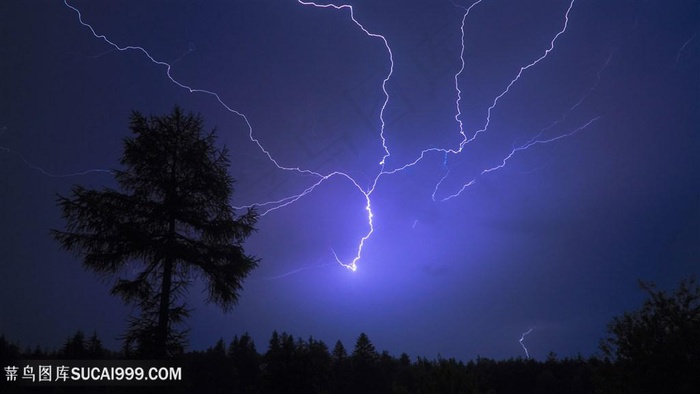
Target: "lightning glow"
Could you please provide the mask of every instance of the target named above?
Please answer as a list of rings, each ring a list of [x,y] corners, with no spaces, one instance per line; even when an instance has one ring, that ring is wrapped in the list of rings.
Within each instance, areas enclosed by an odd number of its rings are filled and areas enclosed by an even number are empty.
[[[383,177],[395,174],[417,165],[429,154],[438,153],[444,155],[443,166],[445,174],[434,186],[432,195],[433,201],[445,201],[457,197],[467,188],[475,184],[478,178],[470,179],[455,193],[440,199],[436,197],[444,181],[449,175],[448,156],[463,154],[466,146],[488,130],[494,113],[501,99],[508,94],[528,70],[545,61],[569,26],[569,17],[576,0],[571,0],[563,16],[562,26],[539,55],[519,69],[494,99],[486,111],[483,126],[471,133],[466,132],[462,118],[462,91],[460,79],[465,71],[465,26],[471,13],[476,12],[482,0],[477,0],[467,7],[454,4],[463,11],[460,26],[460,48],[459,55],[460,67],[454,75],[455,107],[454,119],[457,124],[461,140],[456,148],[430,148],[422,150],[415,159],[389,170],[385,168],[391,159],[391,152],[386,134],[385,111],[390,104],[391,99],[388,85],[394,72],[394,55],[388,40],[384,35],[371,31],[360,22],[351,4],[322,4],[310,1],[297,0],[298,5],[348,13],[351,20],[369,39],[380,41],[386,50],[388,66],[380,87],[384,97],[379,113],[380,128],[377,132],[383,152],[378,161],[379,167],[369,186],[365,189],[348,173],[336,171],[325,174],[297,165],[284,164],[277,160],[255,135],[251,121],[246,115],[224,102],[219,94],[213,91],[196,88],[174,78],[171,73],[173,65],[195,49],[191,48],[177,59],[169,63],[157,59],[141,46],[117,44],[85,21],[79,9],[64,1],[65,6],[77,14],[78,22],[90,31],[95,38],[101,40],[112,48],[97,56],[116,51],[124,52],[129,51],[139,52],[155,65],[163,68],[166,76],[173,84],[189,92],[209,96],[229,112],[241,118],[246,125],[249,139],[277,169],[310,176],[316,179],[299,193],[279,199],[239,206],[233,208],[256,207],[262,216],[291,205],[308,195],[327,180],[338,178],[349,182],[361,195],[366,215],[367,231],[359,240],[352,259],[342,259],[331,249],[335,262],[352,271],[356,271],[365,245],[375,231],[372,207],[372,195]],[[552,137],[542,138],[545,129],[523,144],[516,146],[496,165],[481,171],[478,177],[505,167],[513,156],[536,145],[548,144],[575,135],[598,121],[601,116],[596,116],[571,131]],[[281,277],[326,264],[321,264],[296,270]],[[568,111],[573,111],[585,100],[585,96]],[[523,334],[520,343],[528,354],[522,341],[531,330]],[[34,168],[31,164],[20,155],[24,162]],[[83,173],[95,172],[107,170],[90,170]],[[597,81],[591,92],[600,80],[600,72]],[[48,176],[54,175],[41,170]],[[417,219],[411,227],[416,227]]]

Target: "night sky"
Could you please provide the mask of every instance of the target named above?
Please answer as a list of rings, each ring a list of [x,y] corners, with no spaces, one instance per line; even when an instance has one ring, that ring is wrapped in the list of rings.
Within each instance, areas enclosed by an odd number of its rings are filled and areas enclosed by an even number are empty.
[[[55,194],[68,195],[73,184],[96,188],[117,186],[107,169],[118,168],[131,110],[162,116],[177,106],[202,114],[207,129],[216,128],[220,144],[230,147],[235,188],[233,207],[292,198],[318,183],[312,191],[285,207],[278,203],[259,207],[258,232],[245,243],[246,251],[262,260],[245,282],[239,305],[230,314],[205,303],[200,284],[190,287],[190,349],[202,349],[248,331],[262,352],[273,330],[321,340],[332,346],[340,338],[349,349],[364,331],[379,350],[428,357],[524,357],[520,335],[532,328],[525,341],[532,357],[593,355],[611,317],[639,307],[645,295],[637,286],[637,279],[653,281],[666,290],[683,278],[700,271],[700,1],[577,0],[568,13],[569,1],[481,1],[465,13],[471,2],[352,0],[354,17],[372,36],[351,20],[350,9],[319,8],[292,0],[192,2],[182,1],[69,1],[82,13],[83,21],[119,47],[138,46],[149,52],[116,49],[81,23],[76,12],[60,1],[1,1],[0,6],[0,93],[0,333],[23,346],[57,348],[78,329],[97,334],[115,350],[131,309],[109,294],[110,285],[84,269],[77,257],[61,250],[48,231],[64,227]],[[362,238],[369,234],[367,199],[371,202],[373,230],[353,271],[339,265],[353,262]],[[310,170],[306,173],[279,169],[252,139],[251,134],[280,166]]]

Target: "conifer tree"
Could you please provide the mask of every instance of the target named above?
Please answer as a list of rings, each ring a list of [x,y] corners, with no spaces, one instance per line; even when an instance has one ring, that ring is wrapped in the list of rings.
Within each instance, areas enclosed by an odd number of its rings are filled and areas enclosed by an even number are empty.
[[[216,149],[214,132],[205,133],[200,115],[186,114],[177,106],[170,115],[145,117],[138,112],[132,112],[130,128],[132,135],[124,139],[124,150],[121,162],[123,169],[113,171],[121,191],[110,189],[94,190],[75,185],[70,197],[58,196],[58,204],[66,221],[66,229],[51,231],[63,248],[81,256],[85,267],[102,277],[114,281],[112,292],[140,309],[140,316],[132,320],[126,341],[136,341],[139,349],[148,356],[163,358],[173,353],[185,336],[174,327],[189,315],[182,298],[188,286],[198,277],[204,280],[208,294],[207,301],[217,304],[227,311],[237,304],[243,280],[259,261],[243,251],[242,243],[254,230],[256,215],[252,209],[237,218],[230,204],[233,181],[228,172],[229,159],[227,149]]]

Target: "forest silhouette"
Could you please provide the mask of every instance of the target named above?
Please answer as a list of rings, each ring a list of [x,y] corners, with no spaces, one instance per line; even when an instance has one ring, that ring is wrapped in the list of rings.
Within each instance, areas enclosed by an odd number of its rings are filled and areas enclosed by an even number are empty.
[[[419,356],[414,358],[405,353],[395,356],[386,351],[377,351],[367,334],[361,333],[351,349],[338,340],[332,347],[312,337],[305,339],[286,333],[273,332],[264,351],[259,351],[249,333],[234,336],[228,343],[221,338],[207,350],[193,350],[172,355],[172,359],[183,367],[183,382],[172,387],[151,388],[151,392],[255,393],[575,393],[695,393],[700,385],[700,304],[700,289],[694,277],[684,281],[671,293],[657,289],[651,284],[639,283],[649,296],[640,309],[626,313],[612,320],[608,326],[608,335],[601,342],[602,356],[559,358],[551,352],[545,360],[525,359],[521,357],[499,360],[479,357],[466,362],[452,358],[429,359]],[[0,335],[0,362],[4,366],[20,360],[72,360],[139,359],[139,355],[127,346],[118,351],[106,349],[95,332],[88,337],[79,330],[59,350],[49,351],[40,347],[21,349],[19,345]],[[55,387],[53,392],[72,392],[76,389],[85,389],[89,392],[123,392],[135,388],[85,387],[69,388]]]

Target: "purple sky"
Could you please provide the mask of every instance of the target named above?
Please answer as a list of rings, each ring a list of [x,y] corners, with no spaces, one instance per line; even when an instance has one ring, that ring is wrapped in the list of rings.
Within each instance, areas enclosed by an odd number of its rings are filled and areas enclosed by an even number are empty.
[[[636,279],[651,280],[668,289],[700,267],[700,1],[575,1],[568,15],[568,25],[548,53],[552,40],[563,29],[569,1],[483,1],[473,7],[459,30],[469,1],[456,6],[449,1],[353,1],[355,18],[370,32],[385,37],[394,61],[381,38],[369,36],[351,20],[349,9],[318,8],[291,0],[279,1],[158,2],[70,1],[94,29],[120,47],[142,46],[155,60],[171,64],[171,76],[181,84],[216,93],[229,108],[247,116],[254,136],[281,166],[302,168],[324,175],[340,171],[294,203],[265,214],[245,248],[262,261],[245,283],[240,305],[228,314],[204,303],[199,284],[191,287],[191,348],[200,349],[248,330],[262,352],[273,329],[352,346],[360,332],[366,332],[377,348],[415,356],[460,358],[525,356],[518,342],[522,333],[532,328],[525,341],[531,356],[593,354],[610,318],[639,306],[644,298]],[[77,13],[60,1],[27,2],[12,0],[0,3],[0,183],[0,333],[22,345],[57,347],[76,330],[96,331],[114,349],[130,310],[74,256],[60,250],[48,230],[64,226],[54,199],[76,183],[95,188],[115,185],[109,173],[89,170],[117,168],[131,110],[161,116],[177,105],[200,114],[231,151],[231,174],[237,180],[234,207],[273,201],[299,194],[321,180],[318,176],[278,169],[249,137],[247,122],[210,95],[184,90],[140,50],[117,50],[80,23]],[[351,263],[368,231],[367,198],[371,201],[374,232],[366,241],[354,272],[335,262]],[[415,166],[380,176],[382,119],[387,150],[385,173],[402,167],[432,148]],[[462,140],[456,109],[468,142],[458,155],[436,151],[459,148]],[[515,150],[503,168],[485,174]],[[443,201],[473,180],[459,196]],[[455,77],[462,95],[458,107]],[[537,64],[518,72],[546,54]]]

